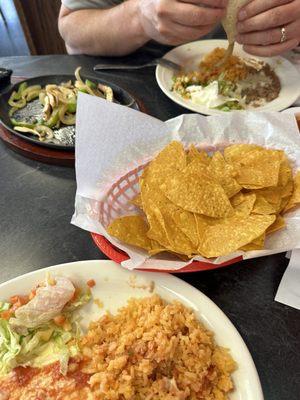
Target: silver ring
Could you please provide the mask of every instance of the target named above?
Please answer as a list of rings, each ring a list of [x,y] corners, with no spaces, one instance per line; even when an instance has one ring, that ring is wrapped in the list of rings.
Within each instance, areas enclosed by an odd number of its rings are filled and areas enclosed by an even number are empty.
[[[282,43],[286,41],[287,39],[286,31],[285,27],[283,27],[279,30],[281,31],[281,36],[280,43]]]

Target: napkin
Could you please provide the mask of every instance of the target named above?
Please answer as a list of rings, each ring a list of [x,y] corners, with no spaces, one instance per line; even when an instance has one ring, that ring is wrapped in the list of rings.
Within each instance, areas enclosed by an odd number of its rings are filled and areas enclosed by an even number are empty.
[[[300,137],[295,119],[292,115],[287,114],[254,112],[250,111],[226,113],[209,117],[205,117],[198,114],[186,114],[164,122],[137,111],[95,97],[80,93],[78,99],[76,127],[76,170],[77,188],[74,214],[71,222],[81,228],[104,235],[112,244],[127,253],[130,259],[122,263],[128,269],[140,268],[178,270],[189,263],[183,261],[166,259],[161,254],[150,258],[144,250],[127,245],[108,235],[105,228],[110,221],[119,216],[137,213],[137,209],[128,201],[134,197],[138,189],[138,178],[131,183],[131,171],[147,163],[172,140],[178,140],[187,146],[194,143],[206,150],[214,151],[235,143],[254,143],[271,148],[283,149],[293,163],[294,169],[300,169]],[[265,250],[245,252],[238,251],[227,256],[208,260],[198,256],[194,259],[215,263],[225,262],[236,257],[251,258],[277,253],[300,247],[300,210],[286,214],[286,229],[276,232],[267,238]],[[117,181],[125,193],[117,198],[114,186],[108,197],[108,193]]]
[[[292,250],[290,261],[281,281],[275,298],[275,301],[291,306],[300,310],[300,249]]]

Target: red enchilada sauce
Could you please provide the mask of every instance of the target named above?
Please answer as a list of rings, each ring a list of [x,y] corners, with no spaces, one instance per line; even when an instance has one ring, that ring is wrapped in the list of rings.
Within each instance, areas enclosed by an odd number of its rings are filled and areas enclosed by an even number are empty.
[[[60,372],[60,367],[58,362],[56,362],[40,369],[29,367],[16,367],[7,377],[0,379],[0,393],[6,400],[14,400],[19,399],[20,394],[24,394],[28,391],[28,398],[34,394],[37,395],[40,393],[50,399],[62,399],[73,393],[78,394],[78,398],[81,398],[80,391],[89,388],[88,381],[91,376],[80,371],[80,363],[75,371],[70,372],[64,377]],[[52,384],[49,386],[49,377],[51,377]],[[36,400],[40,397],[35,397]]]

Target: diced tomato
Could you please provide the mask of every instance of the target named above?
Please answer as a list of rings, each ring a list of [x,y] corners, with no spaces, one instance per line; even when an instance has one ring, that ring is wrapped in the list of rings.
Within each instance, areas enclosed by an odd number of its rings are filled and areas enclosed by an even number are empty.
[[[77,299],[81,292],[81,289],[79,288],[75,288],[75,289],[72,299],[71,298],[70,302],[74,302],[76,299],[77,301]]]
[[[93,287],[97,284],[96,283],[94,279],[91,279],[86,282],[88,287],[92,288]]]
[[[36,290],[34,289],[32,290],[31,291],[29,295],[29,300],[32,300],[36,295]]]
[[[18,307],[20,307],[20,306],[28,303],[29,299],[29,298],[30,297],[26,296],[15,295],[10,298],[10,302],[13,304],[18,304]]]
[[[66,320],[66,319],[63,315],[59,315],[55,317],[54,316],[54,320],[53,318],[55,324],[59,326],[63,326]]]
[[[11,316],[12,313],[10,309],[8,310],[2,311],[1,314],[1,318],[8,320]]]

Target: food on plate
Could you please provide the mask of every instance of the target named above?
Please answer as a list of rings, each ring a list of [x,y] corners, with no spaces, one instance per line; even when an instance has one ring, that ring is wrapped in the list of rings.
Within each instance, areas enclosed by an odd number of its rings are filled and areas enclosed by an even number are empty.
[[[182,399],[225,400],[233,389],[231,374],[237,367],[228,350],[217,346],[213,338],[213,333],[207,330],[198,320],[194,312],[178,302],[167,303],[157,295],[140,299],[130,299],[127,305],[119,310],[116,315],[106,314],[98,321],[91,324],[88,333],[81,341],[81,347],[83,355],[82,372],[91,374],[89,382],[97,399],[113,400],[118,399]]]
[[[83,290],[75,286],[69,278],[60,276],[47,276],[44,282],[39,283],[28,295],[14,295],[9,300],[0,302],[0,377],[6,375],[16,368],[21,367],[28,367],[39,368],[58,361],[58,369],[64,376],[67,372],[69,359],[78,353],[79,325],[74,312],[90,300],[91,294],[88,286]]]
[[[222,20],[222,24],[227,36],[228,44],[228,48],[224,54],[223,59],[219,62],[225,64],[228,59],[229,59],[233,52],[236,34],[237,14],[239,10],[248,0],[229,0],[227,4],[226,13],[225,17]]]
[[[174,77],[172,89],[185,99],[189,100],[196,104],[204,105],[212,109],[217,109],[222,111],[241,110],[252,108],[256,108],[262,106],[278,97],[281,89],[281,84],[277,75],[268,63],[252,59],[245,59],[235,55],[229,56],[225,63],[221,63],[225,55],[225,49],[220,48],[216,48],[202,59],[199,65],[199,69],[195,71],[189,72],[184,71]]]
[[[197,256],[212,258],[228,255],[236,251],[264,250],[266,236],[285,227],[284,214],[300,205],[300,171],[293,177],[292,167],[284,151],[266,148],[252,144],[235,144],[224,148],[224,152],[218,151],[211,153],[197,150],[195,146],[191,146],[187,152],[180,142],[173,141],[168,145],[148,164],[140,178],[140,193],[132,202],[140,208],[140,214],[122,216],[111,221],[107,229],[108,233],[123,242],[144,249],[151,255],[166,251],[190,258]]]
[[[109,101],[113,101],[113,91],[109,86],[93,82],[86,78],[84,82],[80,75],[81,66],[75,70],[75,81],[63,82],[59,84],[48,84],[43,88],[39,85],[28,86],[27,82],[24,82],[19,85],[18,90],[13,92],[9,98],[8,103],[11,107],[9,112],[10,120],[16,131],[36,136],[40,142],[74,144],[68,142],[68,135],[74,136],[75,132],[74,127],[76,118],[77,96],[78,92],[83,92],[95,96],[103,98]]]
[[[206,328],[193,312],[178,301],[168,303],[155,294],[144,298],[131,298],[125,306],[119,309],[115,315],[107,312],[97,321],[91,322],[86,334],[77,335],[68,341],[64,340],[64,353],[72,353],[71,357],[64,356],[64,370],[61,372],[58,356],[60,349],[49,346],[54,340],[58,340],[61,330],[66,334],[73,331],[60,329],[55,335],[40,333],[37,341],[34,337],[47,328],[43,325],[34,328],[36,332],[30,340],[23,332],[23,339],[14,340],[16,333],[11,326],[9,335],[1,336],[6,344],[8,338],[21,346],[21,350],[13,354],[15,361],[8,370],[2,371],[0,378],[0,398],[7,400],[30,400],[36,399],[59,400],[81,400],[85,398],[89,400],[164,399],[168,400],[181,399],[226,400],[234,390],[232,375],[237,366],[228,349],[218,346],[214,339],[214,333]],[[55,291],[59,293],[57,302],[52,298],[51,303],[56,312],[64,313],[64,308],[72,306],[72,294],[76,293],[76,289],[68,278],[53,278],[58,282],[53,285],[40,286],[33,298],[40,296],[42,288],[48,288],[48,295],[43,295],[44,300],[41,304],[41,316],[44,322],[44,310],[51,288],[60,285]],[[47,363],[32,364],[33,357],[38,358],[33,349],[37,345],[48,348]],[[30,351],[31,357],[27,354],[26,363],[16,361],[22,352],[22,358],[26,349]],[[47,322],[48,328],[56,330],[56,324],[52,320]],[[33,329],[19,324],[19,329]],[[68,298],[68,305],[63,305]],[[54,313],[50,312],[49,316],[53,317]],[[26,299],[28,306],[31,300]],[[75,346],[77,351],[70,350]]]

